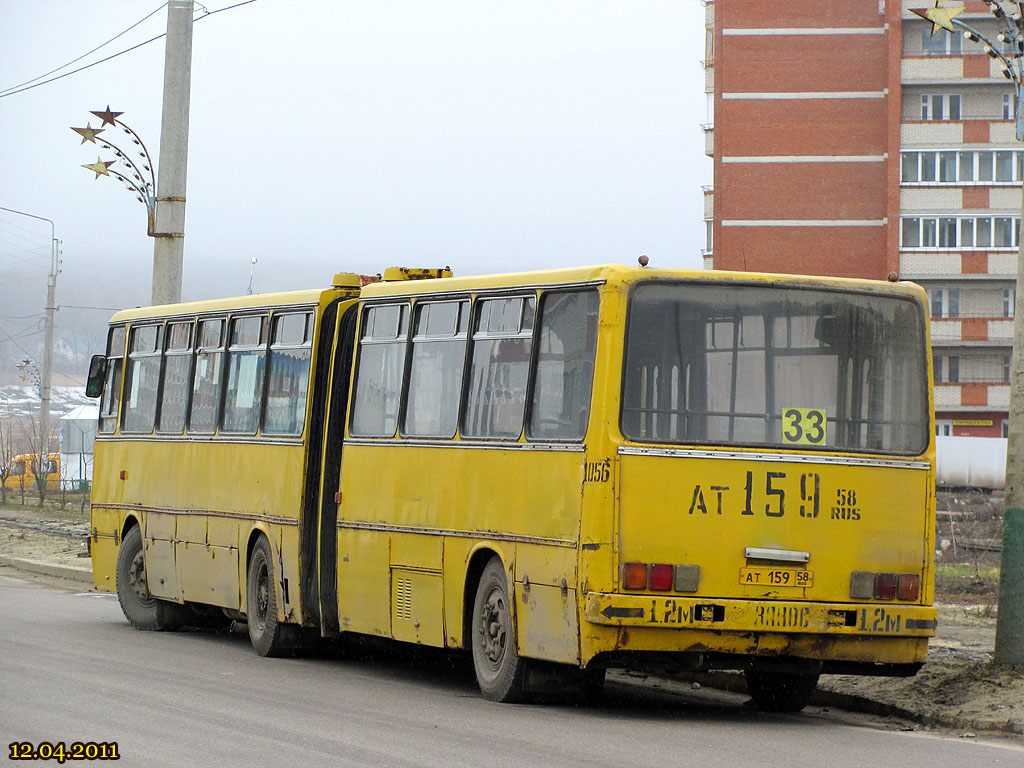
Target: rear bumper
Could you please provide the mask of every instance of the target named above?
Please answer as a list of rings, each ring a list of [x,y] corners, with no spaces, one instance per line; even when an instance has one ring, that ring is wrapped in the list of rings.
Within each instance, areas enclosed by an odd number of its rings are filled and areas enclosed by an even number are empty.
[[[899,604],[858,604],[787,601],[727,600],[639,595],[604,594],[591,592],[586,595],[585,620],[593,624],[622,627],[673,629],[699,629],[748,633],[752,632],[793,633],[914,638],[926,638],[935,636],[937,610],[931,606]]]
[[[611,666],[655,666],[693,669],[742,668],[765,660],[815,662],[822,671],[833,673],[897,675],[914,674],[927,655],[928,638],[935,635],[936,609],[930,606],[826,603],[783,601],[727,600],[590,593],[584,597],[584,622],[581,628],[581,661],[585,666],[593,661]]]

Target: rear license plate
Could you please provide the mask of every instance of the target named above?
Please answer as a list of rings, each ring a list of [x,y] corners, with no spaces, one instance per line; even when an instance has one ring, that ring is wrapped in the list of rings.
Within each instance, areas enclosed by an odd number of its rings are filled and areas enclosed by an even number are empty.
[[[764,567],[745,567],[740,569],[739,580],[741,584],[759,586],[808,588],[813,586],[813,572],[808,570]]]

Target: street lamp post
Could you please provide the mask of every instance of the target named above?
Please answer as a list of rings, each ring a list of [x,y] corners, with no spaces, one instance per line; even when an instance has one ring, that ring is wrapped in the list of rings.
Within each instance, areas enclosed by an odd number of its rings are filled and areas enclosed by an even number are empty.
[[[54,315],[56,310],[55,295],[56,280],[59,269],[59,242],[55,236],[55,226],[53,221],[47,218],[8,208],[0,207],[1,210],[29,217],[49,223],[51,227],[51,248],[50,267],[47,277],[47,290],[43,371],[40,380],[40,408],[39,421],[40,429],[37,467],[43,479],[39,484],[40,498],[45,497],[48,462],[48,446],[53,350]]]
[[[1019,237],[1013,331],[1013,349],[1005,487],[1003,528],[997,622],[994,661],[1024,665],[1024,236]],[[983,43],[985,53],[998,62],[1003,75],[1013,84],[1016,97],[1016,139],[1024,142],[1024,69],[1021,64],[1024,51],[1024,3],[987,0],[991,12],[1001,25],[997,44],[956,17],[965,11],[964,6],[942,7],[941,0],[936,0],[933,8],[912,11],[932,23],[932,36],[941,28],[955,34],[959,29],[968,40]],[[1022,214],[1020,226],[1024,226],[1024,187],[1022,187]]]

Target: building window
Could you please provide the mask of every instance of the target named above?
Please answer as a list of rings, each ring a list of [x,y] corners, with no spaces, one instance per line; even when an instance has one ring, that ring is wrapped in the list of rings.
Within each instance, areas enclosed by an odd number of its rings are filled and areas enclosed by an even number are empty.
[[[959,313],[960,293],[959,289],[933,289],[928,292],[930,301],[932,317],[941,318],[955,318],[959,317]]]
[[[974,219],[969,217],[960,219],[960,241],[961,247],[973,247],[974,243]]]
[[[997,217],[994,219],[993,236],[993,243],[995,247],[1010,247],[1015,245],[1013,234],[1013,219],[1009,217]]]
[[[1011,356],[1007,355],[1003,357],[1003,379],[1002,379],[1004,383],[1009,383],[1011,376]]]
[[[953,433],[953,429],[952,420],[936,420],[936,436],[951,436]]]
[[[921,153],[915,152],[903,152],[901,160],[901,181],[906,182],[916,182],[920,180],[919,171],[919,158]]]
[[[1002,420],[1002,427],[1001,432],[1003,438],[1008,438],[1009,428],[1009,420]]]
[[[957,219],[952,217],[941,217],[938,221],[938,246],[941,248],[947,248],[956,247],[957,243]]]
[[[1003,311],[1002,317],[1006,318],[1010,318],[1014,317],[1015,299],[1015,289],[1003,289],[1003,301],[1002,303]]]
[[[1016,247],[1020,232],[1019,219],[1015,217],[902,217],[901,222],[901,247],[905,249],[920,248],[975,250]]]
[[[1014,119],[1016,112],[1016,100],[1014,92],[1005,92],[1002,97],[1002,119]]]
[[[905,248],[914,248],[920,246],[920,218],[914,217],[906,217],[902,219],[902,246]]]
[[[924,247],[936,247],[937,218],[923,218],[921,221],[921,245]]]
[[[706,246],[705,251],[708,254],[713,253],[713,220],[707,219],[705,223]]]
[[[953,151],[944,151],[938,153],[939,163],[939,176],[938,180],[941,182],[954,182],[958,180],[957,165],[957,153]]]
[[[937,355],[933,357],[933,371],[935,383],[959,383],[959,368],[960,360],[959,356],[949,355]]]
[[[962,151],[948,150],[913,152],[903,152],[901,159],[901,182],[909,184],[922,183],[955,184],[966,182],[978,182],[986,185],[1019,184],[1024,177],[1024,152],[1008,150],[990,150]]]
[[[975,152],[959,152],[958,177],[958,181],[974,181],[974,164]]]
[[[960,34],[943,34],[940,30],[939,34],[932,34],[933,25],[923,25],[922,30],[922,50],[925,55],[959,55],[962,51],[962,39]]]
[[[921,120],[960,120],[961,96],[957,94],[923,94],[921,98]]]

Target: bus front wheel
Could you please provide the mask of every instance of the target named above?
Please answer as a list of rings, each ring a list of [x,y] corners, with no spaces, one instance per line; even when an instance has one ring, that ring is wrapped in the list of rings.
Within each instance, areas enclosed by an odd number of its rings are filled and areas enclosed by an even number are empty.
[[[116,591],[123,613],[133,627],[140,630],[151,631],[170,629],[177,625],[178,606],[155,598],[149,592],[145,565],[142,536],[140,527],[135,525],[124,536],[118,554],[116,566]]]
[[[754,703],[759,709],[777,712],[798,712],[806,706],[817,686],[819,674],[806,674],[748,669],[744,673],[749,692]]]
[[[270,546],[266,538],[261,536],[254,548],[249,563],[247,581],[247,619],[248,631],[252,645],[259,655],[267,657],[281,656],[284,646],[284,627],[278,620],[275,570]]]

